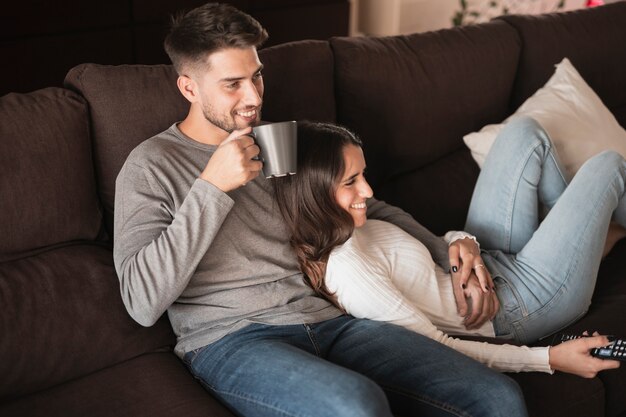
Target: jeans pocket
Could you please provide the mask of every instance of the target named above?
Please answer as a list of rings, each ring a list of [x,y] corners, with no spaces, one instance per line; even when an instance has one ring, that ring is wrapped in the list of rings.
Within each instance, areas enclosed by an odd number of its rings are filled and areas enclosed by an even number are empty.
[[[525,303],[521,296],[506,278],[502,276],[497,276],[494,280],[497,291],[498,298],[506,316],[508,322],[511,323],[518,321],[529,315]]]
[[[200,352],[206,348],[208,346],[203,346],[198,348],[197,348],[185,353],[183,357],[183,362],[190,368]]]

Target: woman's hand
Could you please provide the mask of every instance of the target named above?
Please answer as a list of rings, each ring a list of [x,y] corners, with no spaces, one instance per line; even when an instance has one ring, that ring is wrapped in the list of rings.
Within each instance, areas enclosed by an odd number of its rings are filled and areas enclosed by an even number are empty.
[[[500,305],[495,291],[487,293],[484,292],[478,279],[474,273],[472,273],[464,289],[457,285],[454,289],[455,295],[457,299],[457,307],[465,305],[464,309],[459,308],[459,315],[464,317],[463,325],[469,330],[478,328],[483,325],[486,321],[494,319],[496,314],[499,309]],[[453,286],[456,281],[453,273]],[[457,289],[459,293],[457,296]],[[468,300],[470,303],[468,306]]]
[[[597,332],[591,337],[587,337],[567,341],[555,346],[550,347],[549,352],[549,364],[552,369],[577,375],[586,378],[592,378],[596,376],[598,372],[603,370],[619,368],[621,362],[614,360],[609,360],[592,357],[589,351],[593,348],[598,348],[606,346],[610,343],[609,339],[605,336],[600,336]]]
[[[478,245],[472,238],[465,238],[454,241],[449,247],[449,259],[452,271],[453,289],[459,314],[465,317],[465,328],[470,329],[479,327],[486,321],[494,318],[500,306],[491,275],[483,263]],[[471,307],[467,303],[467,299],[471,299]]]
[[[476,274],[479,280],[483,292],[488,293],[494,289],[493,281],[482,260],[479,248],[476,242],[470,238],[463,238],[455,241],[449,245],[449,259],[452,272],[455,273],[460,269],[461,274],[460,281],[461,286],[464,287],[467,283],[473,270]]]

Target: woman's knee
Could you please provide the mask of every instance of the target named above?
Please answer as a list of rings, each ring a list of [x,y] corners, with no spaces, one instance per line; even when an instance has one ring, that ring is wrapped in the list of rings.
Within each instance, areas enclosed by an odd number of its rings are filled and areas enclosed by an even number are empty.
[[[594,170],[600,167],[604,167],[610,170],[623,169],[625,164],[624,157],[619,153],[613,150],[605,150],[589,158],[582,166],[588,165],[592,166]]]
[[[534,119],[528,116],[519,116],[514,118],[506,124],[503,131],[510,131],[519,140],[533,141],[538,139],[544,145],[548,147],[552,146],[549,136],[543,127]]]
[[[539,123],[530,117],[524,116],[517,117],[508,122],[498,136],[494,148],[496,154],[503,155],[507,155],[517,160],[523,156],[532,153],[539,152],[541,155],[540,160],[544,158],[552,148],[552,143],[549,136]]]
[[[626,179],[626,162],[621,154],[612,150],[606,150],[589,158],[580,168],[575,176],[580,176],[591,180],[598,186],[603,183],[613,183],[616,179],[620,179],[619,184],[623,186]]]

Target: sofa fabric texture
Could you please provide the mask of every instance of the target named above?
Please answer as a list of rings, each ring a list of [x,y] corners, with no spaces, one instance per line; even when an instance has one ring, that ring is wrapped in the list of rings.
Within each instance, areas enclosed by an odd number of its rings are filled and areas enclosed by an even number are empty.
[[[101,226],[100,204],[97,198],[89,139],[89,125],[87,104],[83,98],[67,90],[56,88],[48,88],[29,94],[7,94],[0,102],[0,112],[2,119],[0,126],[0,187],[0,211],[3,217],[0,244],[0,260],[7,260],[41,248],[76,240],[92,240],[97,237]]]
[[[172,351],[175,338],[166,314],[149,329],[134,323],[123,307],[112,259],[112,222],[115,179],[128,153],[139,143],[185,117],[188,105],[176,89],[176,75],[171,66],[111,65],[82,64],[68,72],[64,88],[48,88],[25,94],[8,94],[0,98],[0,293],[0,416],[230,416],[234,415],[195,380]],[[337,122],[355,130],[364,141],[369,177],[377,197],[403,208],[436,233],[462,228],[479,169],[461,137],[490,123],[499,123],[548,80],[558,62],[567,55],[621,124],[626,128],[626,1],[596,8],[544,16],[507,16],[485,24],[414,35],[377,38],[335,38],[328,41],[301,41],[260,50],[266,88],[263,119],[270,121],[306,119]],[[626,371],[624,367],[589,380],[565,374],[510,374],[521,385],[532,417],[626,417]],[[565,332],[598,331],[626,338],[626,281],[623,270],[626,243],[620,241],[602,264],[590,311]]]
[[[386,38],[336,38],[331,41],[336,63],[337,121],[358,132],[362,139],[372,185],[378,197],[407,210],[433,231],[440,234],[452,229],[463,229],[465,213],[478,172],[465,156],[467,150],[457,137],[494,120],[506,118],[508,102],[513,86],[521,45],[516,31],[502,22],[492,22],[487,24],[452,30]],[[402,192],[407,186],[419,195]],[[443,171],[447,175],[432,175]]]

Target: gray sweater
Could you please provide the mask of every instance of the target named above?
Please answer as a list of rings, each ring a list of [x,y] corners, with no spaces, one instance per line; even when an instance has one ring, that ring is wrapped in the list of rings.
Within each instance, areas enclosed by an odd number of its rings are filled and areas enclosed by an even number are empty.
[[[117,178],[115,205],[114,260],[120,283],[122,299],[130,315],[140,324],[151,327],[166,310],[178,339],[175,351],[180,356],[189,351],[201,347],[251,323],[282,325],[319,322],[341,315],[340,311],[314,293],[304,281],[289,241],[288,232],[273,199],[270,181],[260,176],[243,187],[225,193],[198,177],[217,147],[201,144],[184,135],[174,126],[141,144],[131,152]],[[440,265],[448,270],[447,243],[423,228],[402,210],[373,199],[368,202],[368,216],[396,224],[423,242]]]

